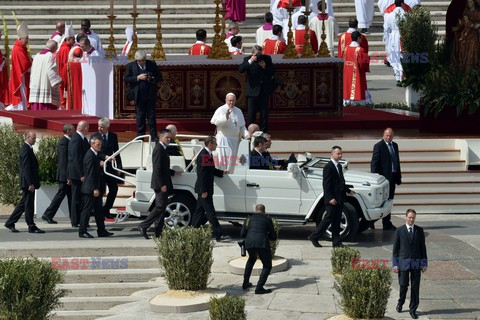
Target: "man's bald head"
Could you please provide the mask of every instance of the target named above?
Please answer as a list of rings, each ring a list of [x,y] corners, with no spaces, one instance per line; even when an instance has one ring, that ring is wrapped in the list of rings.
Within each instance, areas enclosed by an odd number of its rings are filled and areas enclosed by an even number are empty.
[[[257,124],[253,123],[248,126],[248,132],[250,136],[254,135],[252,134],[260,130],[260,128]]]
[[[65,29],[65,22],[63,21],[61,21],[56,23],[56,31],[60,32],[63,36]]]
[[[171,138],[174,139],[176,137],[177,133],[177,129],[175,125],[171,124],[170,124],[165,127],[167,128],[165,129],[170,130],[171,134]]]
[[[86,134],[88,133],[89,125],[87,121],[81,120],[77,125],[77,131],[78,131],[85,135]]]

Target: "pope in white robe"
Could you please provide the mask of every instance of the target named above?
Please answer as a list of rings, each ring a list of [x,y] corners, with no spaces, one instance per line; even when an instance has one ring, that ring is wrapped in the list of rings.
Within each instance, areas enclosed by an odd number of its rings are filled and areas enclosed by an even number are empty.
[[[225,105],[219,107],[215,112],[211,120],[212,124],[216,125],[216,138],[218,146],[217,150],[219,167],[224,170],[227,169],[231,172],[233,172],[234,167],[238,162],[236,157],[240,140],[248,136],[248,132],[246,128],[246,123],[242,112],[239,108],[235,106],[236,100],[236,96],[232,93],[227,93],[225,101]]]

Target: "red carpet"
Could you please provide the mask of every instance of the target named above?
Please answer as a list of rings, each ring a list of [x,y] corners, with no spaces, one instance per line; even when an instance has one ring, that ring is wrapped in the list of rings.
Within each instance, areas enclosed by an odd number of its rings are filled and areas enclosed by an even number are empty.
[[[269,127],[273,130],[297,130],[348,129],[382,129],[389,126],[399,129],[415,129],[419,128],[419,119],[415,117],[396,114],[382,111],[367,109],[359,107],[346,107],[344,113],[344,117],[332,117],[272,118],[269,121]],[[96,128],[97,124],[98,118],[91,116],[84,116],[78,111],[29,111],[0,111],[0,116],[8,117],[12,118],[13,122],[39,128],[43,128],[56,131],[62,131],[64,123],[70,123],[75,125],[81,120],[87,120],[91,126]],[[210,123],[210,119],[199,118],[195,119],[157,119],[157,127],[162,128],[169,124],[175,124],[179,131],[214,131],[215,127]],[[117,132],[136,131],[135,119],[112,119],[110,129]]]

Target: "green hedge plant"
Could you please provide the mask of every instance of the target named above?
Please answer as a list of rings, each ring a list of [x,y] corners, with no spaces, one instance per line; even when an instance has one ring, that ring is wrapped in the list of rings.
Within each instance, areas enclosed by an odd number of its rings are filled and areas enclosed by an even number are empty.
[[[66,295],[68,291],[64,289],[60,289],[57,285],[63,282],[64,278],[64,271],[52,268],[51,263],[46,261],[41,261],[36,258],[13,258],[15,259],[0,260],[0,319],[17,320],[39,320],[48,319],[53,310],[61,306],[60,298]]]
[[[332,271],[334,275],[343,275],[346,271],[351,269],[352,264],[354,258],[360,258],[360,253],[358,249],[347,247],[340,247],[332,249],[331,262],[332,267]]]
[[[1,157],[0,164],[0,202],[6,205],[16,205],[19,201],[21,197],[21,192],[19,180],[19,153],[24,141],[24,135],[16,132],[14,127],[10,125],[0,125],[0,153]]]
[[[372,269],[349,269],[344,272],[342,276],[335,279],[334,287],[340,296],[340,305],[344,313],[348,316],[355,319],[371,319],[384,317],[391,289],[391,272],[389,268],[379,268]]]
[[[50,137],[45,137],[41,139],[38,145],[38,150],[36,154],[37,159],[39,166],[39,177],[42,185],[48,185],[57,184],[56,173],[57,175],[58,161],[57,146],[60,139],[61,138],[54,136]]]
[[[276,232],[277,238],[276,240],[270,241],[270,246],[271,256],[272,258],[275,257],[275,254],[278,247],[279,241],[280,241],[279,238],[280,229],[281,229],[280,225],[277,219],[273,218],[272,219],[272,220],[275,232]]]
[[[236,296],[225,296],[221,298],[213,297],[210,300],[210,305],[209,314],[211,320],[246,320],[245,305],[245,301],[242,297]]]
[[[155,238],[159,257],[159,263],[163,270],[165,279],[170,290],[187,290],[194,291],[203,290],[207,288],[208,279],[210,275],[213,261],[213,250],[212,233],[211,228],[198,228],[187,227],[183,228],[164,229],[160,238]]]

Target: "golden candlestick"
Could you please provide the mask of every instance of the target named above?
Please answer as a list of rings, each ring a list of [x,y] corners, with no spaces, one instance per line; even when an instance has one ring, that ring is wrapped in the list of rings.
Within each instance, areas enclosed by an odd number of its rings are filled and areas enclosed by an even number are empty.
[[[320,57],[325,58],[330,57],[330,52],[327,45],[325,41],[326,37],[325,30],[325,19],[327,15],[326,13],[321,13],[322,18],[322,33],[321,37],[322,41],[319,47],[318,53],[317,57]]]
[[[152,54],[151,57],[153,60],[165,61],[166,60],[165,55],[162,44],[161,20],[160,19],[161,14],[163,11],[163,9],[158,9],[158,8],[154,10],[156,12],[157,16],[157,24],[156,39],[156,43]]]
[[[233,59],[228,51],[228,48],[224,40],[226,36],[225,33],[225,21],[224,17],[227,11],[223,10],[220,10],[220,6],[221,0],[215,0],[216,8],[215,23],[214,27],[215,34],[213,38],[212,48],[207,58],[210,59],[224,60],[228,60]],[[220,14],[222,11],[222,26],[220,26]],[[220,31],[222,31],[221,36]]]
[[[294,9],[290,6],[287,10],[289,14],[289,20],[288,24],[289,30],[287,34],[287,38],[288,38],[287,42],[287,46],[285,52],[283,56],[283,59],[296,59],[298,58],[298,54],[295,48],[295,45],[293,41],[292,22],[292,13]]]
[[[113,22],[116,17],[116,16],[109,15],[108,17],[110,21],[110,28],[109,45],[107,49],[105,54],[105,58],[110,60],[111,59],[113,60],[117,58],[115,49],[114,44],[114,35]]]
[[[306,17],[305,33],[304,37],[305,41],[302,52],[301,57],[302,58],[314,58],[315,56],[310,40],[310,38],[309,19],[308,18],[311,12],[308,9],[308,7],[304,13]]]
[[[137,18],[139,14],[136,12],[132,12],[131,15],[133,19],[133,29],[132,44],[130,50],[128,54],[128,60],[135,60],[135,54],[138,48],[137,46],[138,42],[137,32],[136,23],[136,18]]]

